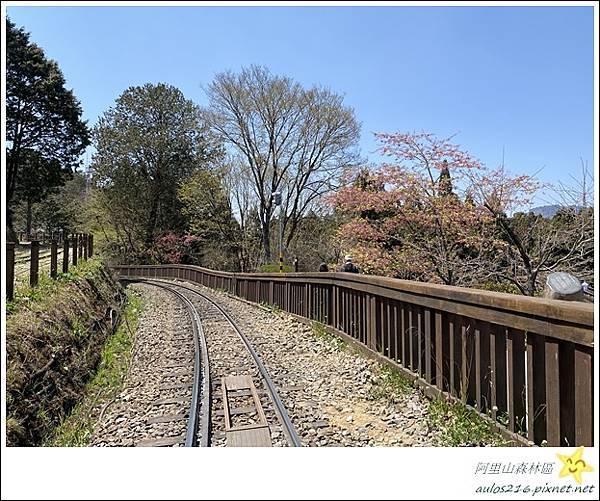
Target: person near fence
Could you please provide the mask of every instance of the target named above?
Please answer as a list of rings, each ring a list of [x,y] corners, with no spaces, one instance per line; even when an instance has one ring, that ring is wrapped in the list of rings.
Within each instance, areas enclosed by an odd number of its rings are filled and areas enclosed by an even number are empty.
[[[346,255],[345,258],[345,262],[344,264],[340,269],[341,272],[355,273],[359,273],[359,269],[354,265],[352,261],[352,257],[350,255]]]
[[[319,272],[328,272],[329,270],[328,265],[324,262],[322,262],[319,267]]]

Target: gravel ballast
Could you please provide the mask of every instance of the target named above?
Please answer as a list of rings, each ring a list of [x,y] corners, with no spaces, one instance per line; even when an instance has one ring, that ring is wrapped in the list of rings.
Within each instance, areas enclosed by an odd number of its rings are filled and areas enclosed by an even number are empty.
[[[428,400],[418,390],[411,388],[390,395],[381,389],[385,376],[380,365],[359,355],[346,345],[327,335],[318,335],[313,329],[281,311],[272,312],[220,292],[194,284],[183,283],[216,300],[232,317],[249,339],[267,368],[304,446],[434,446],[439,433],[429,426],[427,416]],[[95,430],[91,446],[125,446],[140,445],[146,440],[183,435],[187,421],[148,424],[148,420],[162,414],[186,414],[189,403],[162,405],[159,410],[153,403],[160,399],[190,395],[190,389],[163,390],[165,383],[191,382],[193,375],[193,341],[191,337],[191,322],[187,310],[171,293],[155,287],[140,284],[135,286],[142,294],[147,306],[140,318],[131,365],[123,390],[105,411]],[[217,394],[219,390],[218,380],[225,375],[251,374],[256,382],[258,373],[237,337],[207,302],[187,292],[199,309],[207,342],[213,380],[213,447],[226,445],[222,425],[222,401]],[[280,425],[269,419],[271,438],[274,446],[288,445]],[[175,372],[171,366],[189,360],[189,373],[173,379],[165,379],[166,374]],[[270,412],[268,401],[264,407]]]
[[[191,393],[189,388],[163,388],[181,383],[191,383],[193,376],[193,358],[194,348],[189,313],[180,301],[167,291],[145,284],[132,285],[141,293],[145,306],[135,335],[133,355],[123,389],[105,410],[95,428],[90,444],[94,446],[131,446],[142,445],[144,441],[185,435],[187,419],[163,423],[154,421],[165,415],[187,415]],[[170,398],[182,398],[183,402],[157,405],[157,401]]]
[[[219,303],[232,317],[250,340],[267,368],[277,387],[284,404],[305,446],[434,446],[437,433],[429,427],[426,416],[428,401],[417,389],[410,389],[407,393],[393,399],[383,396],[377,390],[381,381],[381,368],[378,363],[364,358],[348,349],[340,349],[340,344],[325,336],[316,336],[312,328],[296,320],[285,312],[270,312],[224,293],[193,284],[185,284],[196,288]]]

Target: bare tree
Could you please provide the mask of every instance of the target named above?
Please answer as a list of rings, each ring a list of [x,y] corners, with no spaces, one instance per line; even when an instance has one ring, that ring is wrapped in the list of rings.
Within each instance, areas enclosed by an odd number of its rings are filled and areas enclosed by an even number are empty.
[[[572,174],[569,174],[569,182],[559,181],[557,185],[553,188],[552,197],[553,201],[563,206],[582,208],[594,207],[594,183],[593,174],[589,169],[588,162],[580,158],[581,166],[581,173],[580,178]]]
[[[593,274],[593,208],[578,209],[569,203],[550,219],[530,212],[518,212],[513,210],[530,205],[531,197],[544,185],[531,176],[509,176],[503,165],[486,177],[487,181],[483,178],[473,179],[474,194],[480,205],[486,209],[493,218],[499,232],[506,244],[504,251],[498,254],[489,266],[491,273],[501,280],[505,280],[517,287],[522,294],[534,296],[539,290],[547,274],[556,271],[566,271],[588,280]],[[506,214],[515,211],[510,217]]]
[[[206,90],[210,103],[205,112],[206,121],[222,140],[242,156],[250,174],[252,189],[256,202],[260,222],[263,251],[267,260],[271,259],[271,240],[270,229],[275,210],[272,199],[273,192],[281,191],[284,216],[283,224],[286,246],[292,240],[301,219],[319,197],[335,188],[342,168],[357,161],[356,145],[359,138],[360,127],[351,108],[344,106],[342,97],[322,87],[314,87],[307,90],[290,78],[272,75],[268,69],[258,66],[243,69],[239,74],[228,72],[218,74]]]
[[[298,258],[300,271],[317,271],[321,262],[334,266],[341,261],[343,248],[341,242],[336,237],[342,219],[340,215],[326,206],[316,206],[303,217],[298,225],[296,238],[290,243],[289,250],[290,255]]]
[[[224,163],[225,169],[225,175],[223,181],[225,190],[227,191],[234,216],[238,222],[239,228],[238,257],[238,266],[240,271],[255,271],[259,265],[261,243],[260,226],[258,219],[258,211],[255,200],[252,196],[252,176],[249,170],[243,163],[243,158],[238,157],[227,158]]]

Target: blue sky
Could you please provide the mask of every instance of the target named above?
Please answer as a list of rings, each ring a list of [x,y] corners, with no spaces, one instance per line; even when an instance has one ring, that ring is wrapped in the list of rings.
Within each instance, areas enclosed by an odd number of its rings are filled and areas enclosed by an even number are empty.
[[[91,125],[128,86],[160,81],[175,85],[199,105],[207,103],[202,88],[220,71],[255,64],[265,65],[275,73],[289,75],[305,85],[322,84],[345,96],[345,103],[353,107],[362,126],[361,150],[372,162],[378,159],[372,132],[425,130],[441,135],[459,134],[454,140],[491,167],[500,164],[504,147],[506,165],[513,173],[533,173],[543,168],[538,177],[551,183],[579,172],[581,157],[593,166],[593,7],[387,7],[7,7],[8,17],[31,33],[31,39],[59,63],[69,86],[73,88]]]

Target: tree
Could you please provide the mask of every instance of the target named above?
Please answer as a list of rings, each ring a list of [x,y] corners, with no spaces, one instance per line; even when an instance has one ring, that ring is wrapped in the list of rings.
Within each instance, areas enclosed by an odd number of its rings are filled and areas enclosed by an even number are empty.
[[[577,274],[582,278],[590,278],[593,273],[593,208],[583,210],[572,207],[565,207],[549,220],[539,215],[521,212],[523,208],[530,205],[531,199],[544,185],[530,175],[512,176],[502,166],[483,177],[478,175],[472,176],[473,194],[478,203],[488,211],[506,245],[503,252],[496,257],[496,265],[490,262],[489,267],[498,278],[505,280],[517,287],[522,294],[534,296],[541,288],[541,278],[554,271],[564,271]]]
[[[15,200],[24,201],[26,206],[26,235],[30,238],[32,228],[33,216],[33,205],[44,200],[50,195],[58,190],[72,175],[70,169],[62,169],[60,163],[56,160],[45,160],[36,150],[26,150],[21,153],[21,164],[20,175],[17,176],[17,183],[15,193]]]
[[[581,159],[581,174],[577,176],[569,174],[570,182],[559,181],[557,185],[553,189],[552,198],[562,206],[580,208],[588,208],[594,206],[594,179],[593,174],[589,169],[588,162]]]
[[[155,262],[161,264],[167,263],[172,264],[198,264],[197,258],[198,252],[198,245],[201,239],[192,235],[187,235],[181,236],[170,232],[156,238],[151,249],[150,248],[148,254],[151,262]]]
[[[322,262],[332,265],[341,261],[342,249],[336,236],[337,231],[340,225],[340,217],[336,212],[326,211],[322,208],[316,208],[303,217],[298,226],[296,237],[290,244],[290,254],[298,258],[300,271],[317,271]]]
[[[265,67],[253,66],[236,74],[228,72],[218,74],[207,89],[209,105],[205,113],[207,122],[220,138],[242,157],[251,181],[261,226],[262,245],[266,260],[271,259],[271,224],[275,211],[272,196],[277,191],[282,192],[283,224],[286,246],[290,243],[301,219],[315,201],[336,187],[342,168],[356,163],[357,155],[355,149],[359,136],[359,127],[352,109],[343,105],[342,97],[322,87],[304,88],[290,78],[272,75]]]
[[[64,186],[58,188],[44,199],[34,206],[34,220],[41,225],[47,233],[62,230],[67,234],[85,228],[89,229],[86,190],[87,186],[86,175],[80,172],[75,172],[69,180],[65,182]]]
[[[6,140],[7,181],[6,201],[8,238],[16,240],[13,224],[13,203],[20,195],[31,201],[42,200],[50,188],[62,185],[65,180],[63,173],[73,171],[79,164],[79,157],[89,143],[89,133],[85,121],[81,121],[82,109],[72,90],[65,89],[65,80],[56,62],[47,59],[42,49],[28,40],[30,35],[7,19],[6,43],[7,49],[6,88]]]
[[[218,269],[239,269],[239,248],[241,244],[241,235],[240,228],[234,217],[230,200],[222,182],[225,173],[223,168],[215,171],[201,170],[193,174],[179,189],[179,198],[183,205],[183,213],[188,220],[189,232],[198,239],[198,245],[201,255],[198,260],[201,265]]]
[[[109,213],[109,220],[115,231],[119,247],[131,255],[141,257],[151,247],[156,236],[172,231],[182,233],[186,223],[177,191],[182,181],[189,178],[193,173],[206,168],[221,155],[221,148],[211,137],[202,120],[199,108],[191,101],[186,99],[180,90],[167,84],[147,84],[140,87],[130,87],[116,100],[116,105],[105,112],[94,129],[94,143],[97,151],[93,158],[92,167],[95,183],[100,189],[100,198],[98,206]]]
[[[364,169],[355,174],[354,183],[335,194],[331,201],[349,219],[340,228],[340,239],[354,254],[359,265],[367,272],[447,284],[481,287],[510,285],[524,295],[536,295],[544,277],[552,271],[569,271],[591,281],[593,271],[593,209],[564,208],[550,220],[534,214],[521,212],[544,185],[530,175],[510,175],[503,165],[496,169],[487,168],[448,139],[439,139],[429,133],[409,134],[377,134],[383,145],[382,151],[393,158],[393,162],[374,169]],[[582,189],[588,186],[589,181],[578,185]]]
[[[252,177],[248,169],[244,167],[243,160],[238,157],[233,157],[226,161],[227,168],[223,177],[224,187],[227,192],[233,212],[239,226],[239,243],[237,247],[239,271],[255,271],[259,268],[261,261],[262,237],[260,220],[256,201],[252,194]]]
[[[354,183],[336,193],[332,199],[333,205],[349,219],[340,229],[339,235],[346,248],[351,249],[359,266],[367,272],[428,281],[436,281],[450,285],[468,285],[474,283],[481,272],[480,264],[486,254],[492,252],[497,243],[489,232],[489,217],[482,208],[470,202],[466,173],[473,170],[483,170],[483,165],[451,142],[451,138],[440,139],[429,133],[376,134],[382,145],[381,151],[394,160],[375,169],[363,169],[355,174]]]
[[[579,212],[571,208],[563,208],[553,217],[549,219],[537,214],[519,212],[509,218],[502,214],[498,215],[497,224],[508,244],[503,253],[497,256],[503,266],[496,271],[497,276],[515,285],[522,294],[533,296],[543,289],[547,275],[555,271],[563,271],[571,273],[582,279],[593,281],[593,213],[591,209]]]

